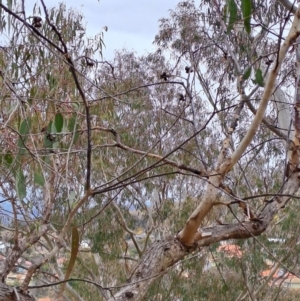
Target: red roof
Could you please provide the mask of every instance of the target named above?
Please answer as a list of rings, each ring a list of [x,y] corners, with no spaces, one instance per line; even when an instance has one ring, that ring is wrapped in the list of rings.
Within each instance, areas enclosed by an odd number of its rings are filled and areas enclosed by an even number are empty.
[[[233,244],[229,245],[222,245],[217,248],[217,252],[222,252],[226,253],[227,256],[232,257],[238,257],[238,258],[242,257],[242,252],[240,246]]]
[[[300,282],[300,278],[299,278],[295,275],[289,272],[285,273],[281,270],[283,269],[277,269],[273,276],[272,275],[272,280],[273,280],[275,285],[279,285],[283,283],[298,283]],[[263,277],[267,277],[271,273],[271,269],[268,269],[263,271],[259,274]]]

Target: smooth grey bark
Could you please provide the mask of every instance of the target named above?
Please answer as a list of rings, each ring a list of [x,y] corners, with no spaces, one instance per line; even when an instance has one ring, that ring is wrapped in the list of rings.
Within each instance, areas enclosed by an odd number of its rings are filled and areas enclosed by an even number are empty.
[[[280,129],[280,130],[289,140],[293,140],[294,132],[292,124],[292,118],[290,109],[291,105],[287,102],[285,96],[283,92],[280,88],[277,88],[274,93],[273,95],[275,103],[275,107],[278,115],[278,122]]]

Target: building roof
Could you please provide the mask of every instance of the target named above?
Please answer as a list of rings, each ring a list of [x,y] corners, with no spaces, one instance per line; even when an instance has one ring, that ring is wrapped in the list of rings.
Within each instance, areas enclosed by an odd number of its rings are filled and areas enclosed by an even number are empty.
[[[241,258],[242,256],[242,252],[240,246],[234,244],[231,244],[227,245],[222,245],[217,248],[217,252],[223,252],[229,257],[236,257]]]
[[[279,285],[283,283],[287,283],[300,284],[300,278],[293,274],[289,272],[285,273],[284,270],[278,268],[272,277],[272,280],[276,282],[274,282],[275,285]],[[272,269],[267,269],[263,271],[262,271],[260,275],[263,277],[267,277],[271,273]]]

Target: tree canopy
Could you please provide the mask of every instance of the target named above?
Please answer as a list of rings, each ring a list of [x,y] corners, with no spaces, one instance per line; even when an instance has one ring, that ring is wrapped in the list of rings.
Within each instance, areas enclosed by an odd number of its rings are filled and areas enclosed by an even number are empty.
[[[241,0],[182,1],[158,22],[159,28],[154,40],[156,51],[142,55],[124,49],[116,51],[112,61],[102,59],[106,27],[93,38],[88,36],[83,14],[74,9],[67,9],[63,3],[49,8],[44,0],[39,1],[31,12],[26,11],[26,0],[0,2],[0,28],[2,35],[0,50],[0,165],[0,236],[0,300],[33,300],[47,295],[58,300],[238,300],[298,300],[296,291],[286,289],[286,279],[300,279],[298,259],[299,233],[300,80],[300,8],[286,0],[261,1]]]

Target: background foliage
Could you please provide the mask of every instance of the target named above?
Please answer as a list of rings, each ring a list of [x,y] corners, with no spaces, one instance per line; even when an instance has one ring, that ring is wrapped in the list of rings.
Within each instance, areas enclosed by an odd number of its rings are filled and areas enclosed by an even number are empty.
[[[291,13],[277,1],[220,1],[182,1],[159,21],[159,30],[154,40],[157,51],[140,56],[127,50],[118,50],[111,62],[102,61],[103,31],[92,39],[87,36],[84,18],[79,11],[60,5],[48,9],[42,1],[29,16],[25,14],[23,0],[1,4],[0,89],[0,115],[1,119],[0,158],[1,236],[8,248],[2,253],[6,258],[0,270],[4,280],[21,258],[34,263],[27,275],[35,284],[49,283],[64,279],[68,271],[72,272],[71,278],[87,279],[109,289],[104,289],[88,283],[73,281],[67,284],[63,294],[71,300],[101,300],[109,297],[132,275],[134,263],[141,258],[149,244],[179,232],[194,209],[201,201],[207,182],[200,170],[214,170],[223,140],[230,134],[230,150],[234,151],[243,139],[256,112],[271,65],[275,64],[280,44],[286,30],[291,24]],[[230,257],[219,251],[220,243],[193,253],[172,268],[150,288],[144,300],[297,300],[298,292],[274,285],[272,279],[263,285],[262,272],[279,262],[285,272],[298,273],[299,207],[297,194],[285,209],[279,212],[263,236],[228,243],[238,245],[243,255]],[[258,213],[270,199],[279,193],[285,181],[287,130],[279,125],[278,101],[271,99],[262,124],[241,158],[223,181],[254,213]],[[278,89],[284,93],[283,103],[288,107],[294,100],[295,80],[294,53],[291,49],[277,78]],[[202,225],[238,223],[248,218],[237,204],[214,207]],[[50,289],[39,290],[34,293],[56,295],[61,287],[57,285]],[[217,198],[221,203],[231,200],[230,194],[220,191]],[[63,265],[57,264],[56,258],[65,258]],[[279,242],[273,242],[268,238],[277,238]]]

